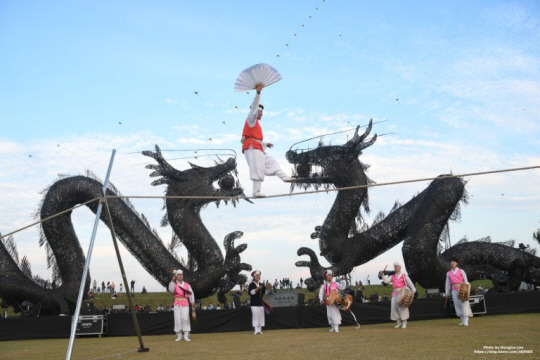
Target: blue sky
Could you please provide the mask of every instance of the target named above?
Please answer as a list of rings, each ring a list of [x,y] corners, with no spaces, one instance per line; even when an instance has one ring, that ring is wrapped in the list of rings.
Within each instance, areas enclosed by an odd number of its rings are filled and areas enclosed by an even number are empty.
[[[6,233],[30,223],[41,199],[40,191],[55,181],[58,173],[79,174],[88,169],[103,177],[113,148],[118,151],[111,179],[125,195],[161,195],[164,189],[151,186],[143,155],[131,153],[151,149],[155,143],[166,149],[231,148],[240,153],[239,136],[253,94],[233,92],[236,76],[246,67],[263,62],[273,65],[284,79],[263,91],[265,137],[276,145],[270,152],[290,172],[283,155],[293,143],[313,136],[366,124],[370,118],[380,122],[373,131],[383,135],[360,159],[371,166],[368,174],[376,183],[432,176],[448,172],[461,173],[540,165],[540,49],[540,4],[535,1],[425,1],[412,4],[399,1],[365,2],[325,1],[222,2],[218,1],[184,2],[75,2],[1,1],[0,6],[0,210],[0,232]],[[309,238],[314,226],[321,224],[334,199],[333,193],[244,203],[237,207],[206,208],[202,217],[219,244],[227,233],[240,229],[248,246],[242,259],[263,271],[263,279],[307,277],[307,271],[295,267],[297,249],[305,245],[318,251],[318,243]],[[514,240],[534,246],[531,233],[540,227],[540,170],[470,178],[467,189],[472,196],[460,222],[451,224],[451,239],[454,243],[466,235],[471,240],[491,235],[493,241]],[[91,275],[100,280],[120,280],[107,230],[101,224],[91,266]],[[380,210],[388,212],[397,198],[404,203],[428,184],[416,184],[376,188],[371,191],[372,217]],[[34,228],[14,235],[21,255],[28,255],[34,272],[47,276],[44,248],[38,248],[38,229]],[[160,200],[135,200],[135,207],[145,214],[167,243],[172,230],[158,227],[163,214]],[[352,277],[363,280],[396,259],[402,260],[399,246],[355,270]],[[162,288],[126,253],[127,275],[155,290]],[[85,252],[94,217],[83,209],[73,216]],[[286,193],[289,188],[271,177],[262,186],[266,194]],[[242,154],[238,157],[240,180],[246,189],[252,188]],[[347,133],[323,138],[323,142],[346,142]],[[185,169],[187,162],[175,159],[173,165]],[[198,159],[199,165],[210,165],[213,158]]]

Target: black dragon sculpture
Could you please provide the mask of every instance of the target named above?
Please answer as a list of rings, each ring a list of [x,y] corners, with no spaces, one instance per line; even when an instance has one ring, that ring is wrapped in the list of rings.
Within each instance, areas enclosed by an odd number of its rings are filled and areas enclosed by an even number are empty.
[[[321,143],[316,148],[303,151],[289,150],[286,155],[287,159],[294,167],[296,183],[291,185],[306,189],[311,186],[326,188],[334,187],[339,189],[333,205],[322,225],[316,227],[312,239],[319,238],[320,254],[329,262],[335,274],[347,274],[355,267],[367,262],[403,241],[403,256],[410,277],[426,288],[436,288],[444,285],[445,274],[449,269],[449,258],[455,255],[460,259],[460,266],[466,270],[470,280],[486,277],[492,278],[502,273],[509,275],[514,290],[525,276],[529,276],[532,282],[539,283],[540,258],[507,245],[479,241],[458,244],[442,252],[441,241],[447,229],[448,222],[459,218],[460,202],[466,202],[465,182],[461,179],[450,175],[442,175],[430,183],[428,187],[401,206],[397,202],[386,217],[379,216],[369,228],[363,221],[360,210],[361,206],[369,213],[368,185],[372,183],[365,173],[368,167],[359,160],[362,151],[375,143],[377,135],[368,138],[372,128],[371,120],[365,132],[359,136],[357,127],[353,138],[342,145],[325,145]],[[311,277],[305,281],[309,288],[313,289],[322,283],[323,267],[312,249],[303,247],[298,250],[298,256],[309,255],[310,261],[297,261],[296,266],[310,268]]]
[[[183,269],[186,279],[190,282],[197,297],[204,298],[217,292],[221,299],[233,286],[246,281],[246,276],[239,273],[244,270],[251,270],[251,265],[240,262],[240,254],[248,247],[245,243],[235,247],[234,242],[244,234],[239,231],[231,232],[224,238],[225,255],[204,225],[200,217],[200,212],[208,203],[232,202],[234,206],[239,199],[245,197],[237,179],[235,158],[230,158],[211,167],[202,167],[192,164],[190,169],[182,171],[176,169],[165,160],[157,144],[154,151],[144,151],[143,155],[153,158],[158,163],[146,166],[154,171],[149,176],[158,177],[151,185],[167,184],[165,207],[167,212],[162,225],[169,223],[178,239],[188,251],[188,261],[181,261],[164,244],[143,216],[139,215],[128,201],[118,198],[107,198],[116,234],[120,240],[131,253],[156,280],[165,286],[169,283],[173,269]],[[39,285],[23,273],[4,245],[0,241],[0,296],[4,307],[13,306],[16,312],[22,308],[21,303],[26,300],[36,304],[41,314],[71,314],[75,308],[85,257],[71,221],[71,210],[62,215],[42,223],[40,244],[46,244],[49,261],[53,263],[60,282],[55,288],[47,288]],[[40,217],[44,219],[100,196],[103,186],[101,182],[89,176],[73,176],[62,178],[51,185],[44,197],[40,210]],[[86,206],[96,214],[98,204],[96,200]],[[111,186],[107,191],[107,196],[118,196],[117,191]],[[89,290],[90,282],[88,278],[85,293]],[[107,222],[103,213],[101,221]],[[214,183],[220,185],[216,189]]]

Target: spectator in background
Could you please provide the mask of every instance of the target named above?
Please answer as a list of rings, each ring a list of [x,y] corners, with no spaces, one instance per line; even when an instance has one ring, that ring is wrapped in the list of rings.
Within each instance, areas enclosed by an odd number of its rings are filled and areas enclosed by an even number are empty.
[[[94,278],[93,285],[93,292],[96,293],[97,291],[97,282]]]
[[[105,291],[105,284],[103,280],[101,285],[102,287],[102,293],[106,292]]]
[[[209,304],[207,308],[209,310],[214,310],[214,306],[213,306],[212,302],[209,302]]]
[[[147,290],[143,284],[142,293],[142,294],[146,294],[147,292]]]
[[[133,293],[135,292],[134,288],[135,284],[135,281],[133,280],[131,280],[131,292]]]
[[[121,282],[119,286],[119,292],[122,292],[123,290],[123,283]]]

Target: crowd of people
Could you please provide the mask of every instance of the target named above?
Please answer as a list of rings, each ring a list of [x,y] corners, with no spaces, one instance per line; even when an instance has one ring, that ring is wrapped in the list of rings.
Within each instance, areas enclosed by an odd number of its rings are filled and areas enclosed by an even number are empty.
[[[122,282],[119,283],[118,291],[116,291],[116,285],[114,281],[107,281],[106,284],[104,280],[100,284],[94,279],[86,298],[91,300],[102,294],[108,294],[113,299],[117,299],[119,293],[124,293],[124,286]],[[136,296],[135,295],[135,280],[131,280],[130,285],[130,292],[132,297]],[[143,286],[140,294],[146,294],[147,290],[145,286]]]
[[[90,291],[95,294],[106,293],[114,294],[117,293],[116,289],[116,285],[114,281],[106,281],[108,282],[102,281],[100,285],[94,278]],[[131,280],[130,285],[130,289],[133,294],[135,291],[135,280]],[[124,285],[121,281],[118,286],[118,292],[124,292]],[[144,290],[144,285],[143,288]]]

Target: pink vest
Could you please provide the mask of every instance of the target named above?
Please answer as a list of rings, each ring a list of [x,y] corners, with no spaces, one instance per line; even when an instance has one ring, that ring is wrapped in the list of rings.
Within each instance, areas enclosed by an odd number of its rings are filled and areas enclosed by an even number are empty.
[[[328,297],[331,295],[332,290],[337,290],[337,284],[336,282],[332,282],[329,286],[327,283],[325,283],[324,288],[324,292],[326,300],[326,305],[329,305]]]
[[[458,268],[455,274],[450,269],[448,273],[448,274],[452,290],[459,290],[460,284],[464,282],[464,278],[462,274],[461,269]]]
[[[184,289],[188,290],[190,285],[186,282],[183,283],[183,287],[179,286],[180,285],[176,282],[175,281],[175,285],[174,298],[175,296],[174,305],[177,306],[189,306],[189,297],[184,291]]]
[[[393,297],[397,296],[398,291],[402,288],[406,287],[406,276],[407,275],[403,274],[398,278],[395,274],[393,275],[392,276],[392,280],[393,288],[392,297]]]

